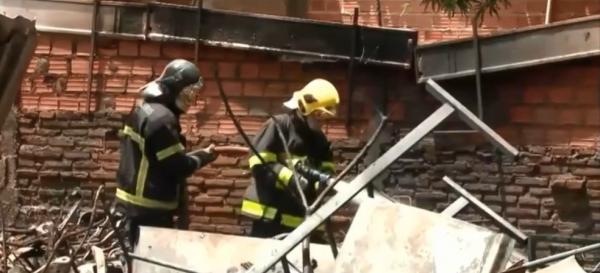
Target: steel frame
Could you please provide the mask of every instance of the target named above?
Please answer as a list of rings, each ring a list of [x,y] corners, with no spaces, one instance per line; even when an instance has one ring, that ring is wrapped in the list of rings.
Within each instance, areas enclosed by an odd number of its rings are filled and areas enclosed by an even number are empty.
[[[207,45],[238,49],[263,51],[286,55],[298,55],[313,58],[317,60],[337,60],[348,61],[355,58],[351,56],[351,44],[347,42],[353,34],[355,27],[350,25],[295,18],[214,10],[193,6],[177,5],[153,2],[145,3],[110,1],[101,1],[98,15],[100,22],[97,33],[99,37],[114,37],[128,39],[183,42],[193,44],[200,42]],[[89,22],[93,12],[93,1],[55,0],[21,0],[19,1],[4,1],[0,6],[7,15],[22,15],[36,18],[38,31],[88,35],[92,32]],[[364,55],[359,60],[363,63],[396,66],[408,69],[412,67],[414,48],[417,43],[417,31],[409,29],[380,28],[357,26],[364,39]],[[127,12],[127,17],[119,18],[122,12]]]
[[[323,222],[361,191],[376,177],[407,151],[435,129],[438,125],[455,112],[471,127],[482,132],[488,140],[502,151],[510,155],[517,156],[519,152],[490,128],[434,81],[427,80],[427,91],[436,98],[443,103],[439,108],[410,132],[348,184],[346,192],[339,193],[334,196],[285,238],[280,246],[269,251],[269,255],[257,262],[247,273],[264,273],[319,226]]]
[[[515,31],[480,38],[480,43],[482,55],[482,73],[488,73],[577,59],[585,58],[600,55],[600,26],[600,16],[590,16],[556,23],[520,29]],[[475,59],[472,53],[472,44],[471,39],[462,39],[454,41],[437,43],[419,46],[416,50],[416,74],[418,82],[424,82],[428,79],[443,80],[471,76],[475,74]]]

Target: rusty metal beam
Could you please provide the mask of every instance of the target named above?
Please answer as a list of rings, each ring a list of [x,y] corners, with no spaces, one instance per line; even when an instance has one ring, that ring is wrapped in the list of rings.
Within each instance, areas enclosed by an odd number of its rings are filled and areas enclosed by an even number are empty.
[[[482,69],[483,74],[515,69],[584,58],[600,55],[600,16],[590,16],[556,23],[521,29],[514,31],[480,38]],[[419,46],[416,51],[416,69],[418,81],[425,82],[429,79],[442,80],[472,76],[475,72],[475,59],[472,53],[472,41],[470,38],[446,42],[442,42]]]
[[[102,24],[97,27],[99,36],[107,35],[125,38],[144,39],[145,30],[144,23],[149,15],[149,24],[148,39],[159,41],[177,41],[195,44],[197,38],[203,44],[230,48],[263,51],[287,55],[297,55],[326,60],[350,61],[351,47],[349,42],[354,27],[349,25],[304,19],[213,10],[202,8],[201,27],[196,25],[198,17],[198,7],[158,3],[141,3],[102,1],[99,14]],[[4,1],[0,6],[8,14],[19,14],[37,19],[37,30],[42,31],[89,35],[91,31],[89,21],[93,11],[93,2],[44,0],[23,0],[19,1]],[[417,31],[405,29],[379,28],[358,26],[364,38],[364,54],[361,59],[362,63],[397,66],[409,69],[412,63],[413,47],[417,41]],[[122,22],[115,23],[115,19],[125,12],[127,16],[121,16]]]

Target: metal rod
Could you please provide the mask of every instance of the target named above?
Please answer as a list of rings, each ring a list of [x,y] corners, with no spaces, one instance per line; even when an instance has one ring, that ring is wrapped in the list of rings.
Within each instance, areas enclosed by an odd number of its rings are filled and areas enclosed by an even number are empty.
[[[443,103],[449,103],[456,110],[460,118],[472,128],[481,131],[486,138],[495,146],[507,154],[514,156],[518,156],[519,151],[507,142],[486,124],[475,116],[470,110],[453,97],[433,80],[427,80],[426,89],[430,94]]]
[[[54,244],[47,259],[46,263],[41,271],[42,273],[46,273],[48,271],[53,260],[57,250],[60,245],[64,240],[67,234],[66,230],[68,226],[68,223],[72,218],[75,214],[75,212],[79,207],[81,203],[81,200],[78,200],[71,210],[69,214],[65,219],[61,225],[59,225],[59,229],[56,234],[59,234],[59,238],[57,240]],[[41,272],[38,270],[36,270],[36,272]]]
[[[100,185],[96,191],[95,197],[93,203],[91,215],[89,224],[84,235],[84,237],[79,245],[74,251],[73,257],[77,255],[77,254],[81,249],[87,240],[90,234],[90,232],[94,224],[94,219],[96,211],[97,205],[100,195],[104,188],[104,185]]]
[[[483,120],[483,113],[482,90],[482,68],[481,53],[481,49],[479,41],[478,29],[479,25],[480,17],[476,15],[472,19],[473,44],[473,52],[475,56],[474,61],[476,85],[476,92],[477,104],[478,118]]]
[[[446,208],[439,214],[450,216],[454,216],[469,204],[469,201],[463,197],[461,197],[455,201]]]
[[[328,219],[325,223],[325,231],[328,238],[329,242],[332,252],[334,259],[337,258],[338,254],[338,251],[335,239],[332,228],[330,219]]]
[[[551,0],[547,0],[546,10],[545,17],[545,24],[549,24],[551,20],[552,7],[553,1]]]
[[[268,256],[261,257],[261,260],[246,272],[249,273],[264,273],[304,239],[324,221],[362,191],[366,185],[379,175],[401,156],[433,130],[433,129],[454,112],[454,108],[445,102],[442,106],[416,127],[412,131],[399,141],[389,150],[370,165],[351,182],[345,192],[337,194],[333,197],[286,237],[280,245],[270,251]]]
[[[195,63],[198,63],[199,55],[200,42],[201,28],[202,16],[203,0],[197,0],[197,6],[196,21],[197,19],[196,26],[196,31],[197,29],[195,40],[195,53],[194,57]]]
[[[96,47],[96,35],[97,27],[98,23],[97,22],[98,14],[100,6],[100,0],[95,0],[94,3],[91,27],[90,50],[88,69],[87,90],[87,112],[89,116],[92,110],[91,107],[91,101],[92,91],[94,63]]]
[[[358,39],[359,32],[358,29],[358,20],[359,12],[358,8],[354,8],[353,27],[351,45],[351,49],[349,59],[350,61],[348,67],[348,81],[347,86],[348,98],[346,124],[346,129],[349,130],[351,125],[352,117],[353,94],[355,85],[354,84],[354,70]]]
[[[176,264],[160,260],[153,258],[144,257],[130,252],[128,256],[134,259],[142,261],[148,263],[160,266],[178,271],[182,272],[191,273],[200,273],[200,271],[196,271],[191,269],[185,268]]]
[[[475,205],[476,210],[477,209],[494,222],[505,232],[512,237],[522,244],[526,243],[528,239],[526,235],[507,221],[497,214],[492,210],[464,189],[450,178],[447,176],[443,176],[443,181],[464,198],[468,200],[471,204]]]
[[[7,273],[8,271],[8,248],[6,240],[6,234],[5,225],[6,217],[4,209],[4,203],[0,201],[0,214],[1,218],[0,220],[2,221],[0,225],[2,238],[2,242],[3,254],[2,261],[3,268]]]
[[[359,152],[347,166],[335,178],[332,183],[328,183],[327,187],[322,191],[313,203],[310,208],[310,210],[315,210],[322,202],[325,197],[341,180],[350,170],[354,166],[358,163],[358,162],[370,148],[375,142],[385,126],[387,121],[388,117],[382,115],[381,118],[380,123],[371,137]]]
[[[101,199],[102,197],[103,208],[108,218],[110,225],[114,232],[117,239],[117,241],[122,251],[126,261],[127,262],[128,272],[131,272],[131,257],[129,256],[129,252],[125,244],[125,239],[123,238],[121,233],[120,233],[115,220],[112,214],[111,213],[108,203],[106,199],[105,193],[103,193]]]
[[[143,29],[144,40],[148,40],[149,34],[150,32],[151,16],[152,9],[150,5],[149,4],[146,8],[145,13],[145,18],[144,22]]]
[[[529,268],[538,266],[559,260],[563,259],[570,256],[598,249],[600,249],[600,243],[597,243],[580,248],[560,253],[543,258],[525,263],[520,267],[525,268]]]
[[[378,26],[381,27],[383,26],[382,15],[382,11],[381,0],[377,0],[376,2],[377,6],[378,23]]]
[[[311,273],[314,271],[313,270],[310,257],[310,236],[307,236],[302,243],[303,272],[305,273]]]

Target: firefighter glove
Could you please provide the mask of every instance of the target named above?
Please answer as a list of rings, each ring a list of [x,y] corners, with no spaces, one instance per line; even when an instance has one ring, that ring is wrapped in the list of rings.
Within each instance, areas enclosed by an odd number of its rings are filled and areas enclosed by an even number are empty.
[[[306,165],[306,164],[299,163],[295,165],[295,166],[298,173],[305,178],[310,181],[317,181],[322,184],[327,184],[331,177],[330,175],[322,172],[318,170],[312,168]]]
[[[204,166],[216,160],[217,156],[215,152],[215,145],[211,144],[209,147],[192,152],[194,153],[190,156],[198,163],[199,168]]]

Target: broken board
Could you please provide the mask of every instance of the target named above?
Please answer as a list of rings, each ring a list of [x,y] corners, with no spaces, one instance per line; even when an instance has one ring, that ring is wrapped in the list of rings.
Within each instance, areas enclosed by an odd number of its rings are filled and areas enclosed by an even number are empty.
[[[509,237],[469,223],[424,210],[396,203],[392,204],[375,201],[362,203],[346,236],[336,262],[335,273],[342,273],[484,273],[497,272],[504,268],[514,247],[515,241]]]
[[[226,273],[244,272],[243,263],[252,262],[266,254],[263,249],[272,249],[283,242],[276,240],[210,233],[151,227],[140,227],[139,243],[134,253],[146,257],[157,259],[200,272],[221,272]],[[333,272],[335,261],[329,245],[311,244],[311,258],[317,261],[317,267],[314,272],[319,273]],[[178,271],[140,261],[133,260],[133,273],[180,273]],[[287,255],[287,259],[299,269],[302,270],[302,264],[301,245]],[[269,272],[284,272],[280,262]],[[294,272],[293,266],[290,271]]]

